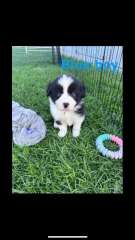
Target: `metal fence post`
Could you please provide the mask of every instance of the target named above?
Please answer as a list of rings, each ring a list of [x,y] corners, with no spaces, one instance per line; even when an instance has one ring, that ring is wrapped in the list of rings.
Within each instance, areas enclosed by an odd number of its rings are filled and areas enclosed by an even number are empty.
[[[103,57],[103,61],[101,71],[99,82],[99,84],[98,91],[100,91],[101,83],[102,79],[103,67],[105,57],[106,47],[105,45],[104,50]],[[100,95],[99,92],[96,93]]]
[[[60,66],[62,63],[61,53],[60,50],[60,46],[56,46],[57,56],[57,62]]]
[[[52,63],[55,64],[56,63],[55,58],[55,48],[56,47],[52,46]]]

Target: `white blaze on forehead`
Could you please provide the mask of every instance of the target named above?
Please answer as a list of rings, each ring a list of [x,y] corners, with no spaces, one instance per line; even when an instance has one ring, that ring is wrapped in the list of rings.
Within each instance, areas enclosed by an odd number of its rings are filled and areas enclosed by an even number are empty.
[[[71,77],[64,75],[58,80],[58,82],[63,88],[63,92],[67,92],[67,90],[70,85],[73,81],[73,79]]]

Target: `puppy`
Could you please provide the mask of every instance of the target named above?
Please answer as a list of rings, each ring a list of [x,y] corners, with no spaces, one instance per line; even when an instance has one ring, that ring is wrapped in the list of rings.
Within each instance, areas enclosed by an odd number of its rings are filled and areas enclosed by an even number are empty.
[[[58,137],[63,137],[66,135],[68,126],[73,126],[72,131],[73,137],[77,137],[81,134],[80,133],[81,126],[85,118],[84,109],[84,104],[82,99],[85,97],[85,88],[83,84],[72,76],[68,75],[64,75],[58,77],[52,82],[48,85],[47,91],[47,95],[49,98],[50,106],[50,110],[51,114],[54,119],[54,127],[59,129]]]

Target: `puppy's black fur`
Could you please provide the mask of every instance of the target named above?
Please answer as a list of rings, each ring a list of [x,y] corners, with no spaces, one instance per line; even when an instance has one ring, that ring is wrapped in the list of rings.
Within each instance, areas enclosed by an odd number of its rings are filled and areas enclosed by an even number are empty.
[[[63,92],[63,90],[62,85],[61,87],[58,83],[58,79],[59,81],[60,76],[58,77],[52,82],[48,85],[47,90],[47,96],[50,96],[53,101],[54,102],[60,97]]]
[[[84,115],[85,113],[84,103],[81,103],[79,107],[75,112],[81,115]]]
[[[70,95],[76,100],[77,104],[81,101],[81,99],[85,97],[85,88],[84,84],[79,81],[73,77],[72,77],[74,81],[71,84],[68,89],[68,91],[69,95]]]

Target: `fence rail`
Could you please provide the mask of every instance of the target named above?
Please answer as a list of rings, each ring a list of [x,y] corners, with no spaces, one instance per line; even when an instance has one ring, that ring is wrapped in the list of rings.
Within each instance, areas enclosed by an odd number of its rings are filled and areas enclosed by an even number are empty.
[[[47,51],[45,52],[50,51],[48,52],[52,51],[52,47],[48,47],[36,46],[31,46],[33,47],[29,46],[25,46],[25,53],[28,54],[28,52],[33,51],[42,51],[40,52]]]

